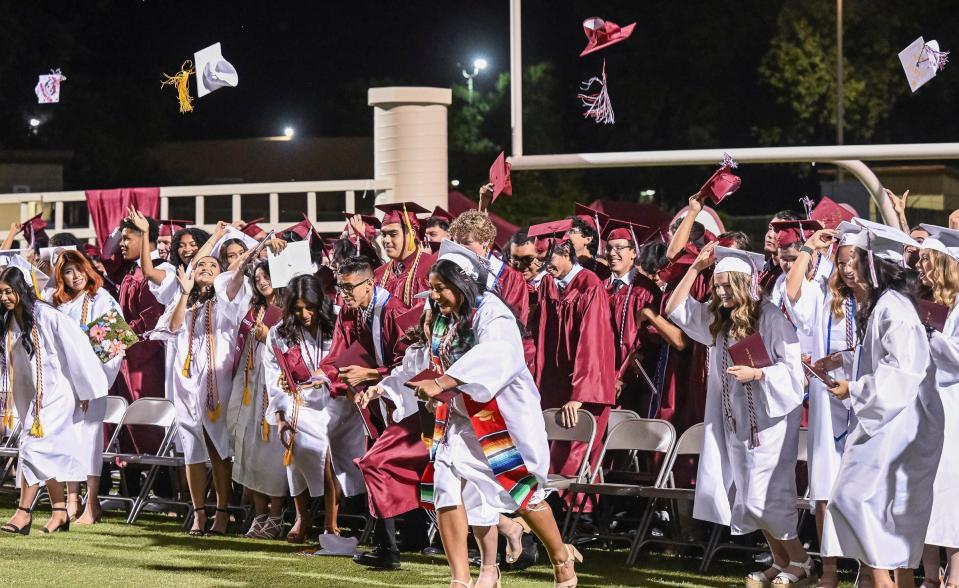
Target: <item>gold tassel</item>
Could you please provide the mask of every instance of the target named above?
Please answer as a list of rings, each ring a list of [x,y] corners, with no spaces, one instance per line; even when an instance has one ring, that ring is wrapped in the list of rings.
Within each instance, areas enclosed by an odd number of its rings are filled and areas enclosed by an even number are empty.
[[[5,413],[3,417],[2,424],[7,430],[12,430],[14,426],[14,418],[12,410],[8,408]]]
[[[183,377],[190,378],[191,374],[190,370],[192,359],[192,348],[188,352],[184,365],[182,369],[182,373]]]
[[[35,294],[37,298],[41,298],[41,294],[40,289],[38,285],[36,273],[36,269],[31,263],[31,279]]]
[[[413,254],[416,250],[416,246],[415,237],[408,212],[404,202],[403,207],[404,219],[406,228],[408,232],[408,237],[406,243],[406,248],[407,254]]]
[[[41,424],[39,418],[35,416],[32,426],[30,430],[30,436],[37,438],[41,438],[44,437],[44,432]]]
[[[432,437],[428,437],[424,434],[421,434],[421,440],[426,447],[428,451],[431,449],[432,444],[433,440]]]
[[[292,441],[290,445],[285,451],[284,456],[284,465],[287,466],[291,465],[293,457],[292,453],[293,451],[293,446]]]
[[[249,406],[252,401],[252,395],[249,387],[246,383],[243,390],[242,403],[245,406]]]
[[[269,441],[269,435],[270,427],[267,421],[264,419],[262,422],[262,439],[265,443]]]
[[[181,69],[174,77],[164,73],[166,79],[161,81],[161,88],[171,84],[177,88],[180,111],[181,114],[193,111],[192,100],[194,99],[190,96],[189,85],[190,76],[194,73],[193,64],[192,60],[187,60],[181,65]]]
[[[221,414],[221,403],[218,402],[215,408],[211,411],[207,411],[210,422],[216,422],[220,418]]]

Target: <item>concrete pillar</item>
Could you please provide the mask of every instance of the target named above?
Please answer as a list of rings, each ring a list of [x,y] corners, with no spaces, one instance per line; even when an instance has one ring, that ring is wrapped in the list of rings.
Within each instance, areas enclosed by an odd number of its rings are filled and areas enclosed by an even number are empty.
[[[451,89],[426,87],[386,87],[368,89],[368,104],[374,108],[374,179],[391,179],[394,187],[376,198],[376,204],[395,202],[414,201],[430,210],[437,206],[448,207],[448,185],[447,109],[453,99]]]

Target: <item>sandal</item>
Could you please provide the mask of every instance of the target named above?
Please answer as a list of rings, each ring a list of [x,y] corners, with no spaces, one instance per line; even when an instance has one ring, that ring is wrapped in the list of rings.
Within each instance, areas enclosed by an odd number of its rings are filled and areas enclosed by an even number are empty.
[[[496,568],[497,574],[497,579],[494,585],[493,583],[493,588],[501,588],[501,575],[498,564],[481,564],[481,574],[483,568],[491,567]],[[477,577],[477,583],[479,580]]]
[[[473,583],[471,579],[469,582],[464,582],[460,580],[452,579],[451,578],[450,583],[451,588],[453,584],[458,584],[466,587],[467,588],[473,588]]]
[[[262,538],[262,527],[265,523],[268,515],[264,514],[255,516],[248,531],[243,536],[247,538]]]
[[[222,531],[213,530],[211,524],[211,528],[205,532],[205,535],[210,536],[222,536],[226,535],[227,530],[226,530]],[[229,514],[228,509],[219,508],[215,508],[215,512],[221,512]],[[229,524],[229,518],[227,518],[227,528],[228,530]],[[215,524],[215,515],[213,520],[213,524]]]
[[[29,535],[31,529],[33,517],[32,516],[32,509],[18,506],[17,509],[25,512],[31,515],[28,523],[22,527],[18,527],[9,522],[0,527],[0,531],[7,533],[25,536]]]
[[[568,558],[560,564],[553,564],[554,570],[554,588],[575,588],[578,584],[578,579],[575,572],[571,578],[562,582],[555,581],[556,572],[568,566],[572,567],[574,563],[582,563],[583,557],[576,547],[570,544],[565,545],[568,554]]]
[[[788,586],[794,588],[802,588],[818,582],[819,577],[814,574],[814,563],[811,557],[807,557],[806,562],[789,562],[789,567],[797,567],[801,568],[804,576],[800,577],[788,572],[782,571],[771,581],[771,586]]]
[[[208,518],[206,514],[205,509],[198,509],[194,511],[194,524],[199,523],[199,517],[201,513],[204,518],[202,524],[198,524],[198,528],[191,528],[187,534],[191,537],[200,537],[204,536]]]
[[[942,580],[941,578],[937,581],[930,578],[927,578],[922,581],[919,588],[942,588]],[[957,586],[954,584],[946,584],[946,588],[953,587]]]
[[[278,539],[282,533],[282,517],[273,517],[267,516],[260,529],[261,533],[261,538],[270,539]]]
[[[768,578],[765,571],[756,571],[748,574],[745,578],[745,588],[769,588],[772,583],[772,579]],[[784,569],[773,562],[770,569],[775,569],[776,575]]]
[[[304,543],[312,528],[312,520],[310,516],[299,518],[300,530],[296,533],[288,532],[286,539],[287,543],[300,544]],[[297,524],[294,521],[294,526]]]
[[[40,529],[40,532],[46,534],[50,534],[58,532],[68,532],[70,529],[70,519],[68,515],[66,520],[64,523],[60,523],[57,527],[53,529],[49,529],[45,526]],[[68,513],[67,508],[60,508],[52,507],[50,512],[61,512]]]
[[[512,565],[522,556],[522,546],[519,553],[514,554],[509,548],[509,541],[507,541],[505,551],[505,560],[507,564]],[[531,533],[531,531],[527,523],[520,517],[512,519],[512,520],[519,525],[522,529],[520,536],[520,542],[522,542],[523,535]]]

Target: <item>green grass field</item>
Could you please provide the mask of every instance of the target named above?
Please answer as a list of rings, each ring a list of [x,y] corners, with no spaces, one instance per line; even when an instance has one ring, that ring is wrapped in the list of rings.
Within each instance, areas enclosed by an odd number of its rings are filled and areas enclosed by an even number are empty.
[[[176,519],[145,513],[135,525],[126,525],[120,514],[105,513],[103,524],[72,528],[71,532],[47,535],[38,532],[49,513],[48,507],[40,506],[31,536],[23,537],[0,534],[0,548],[3,577],[14,586],[45,586],[66,585],[94,588],[115,586],[156,587],[296,586],[355,587],[425,586],[446,588],[449,576],[445,561],[405,554],[402,570],[391,572],[369,571],[344,558],[304,557],[295,553],[304,548],[279,541],[248,540],[239,536],[188,538]],[[696,574],[699,558],[652,554],[643,555],[637,568],[626,569],[624,551],[585,550],[585,562],[577,568],[581,587],[613,587],[742,586],[741,576],[751,569],[747,564],[718,559],[708,576]],[[516,588],[552,586],[550,566],[539,565],[523,572],[503,575],[503,587]],[[12,499],[5,497],[0,503],[0,522],[12,515]],[[733,552],[729,556],[745,563],[749,555]]]

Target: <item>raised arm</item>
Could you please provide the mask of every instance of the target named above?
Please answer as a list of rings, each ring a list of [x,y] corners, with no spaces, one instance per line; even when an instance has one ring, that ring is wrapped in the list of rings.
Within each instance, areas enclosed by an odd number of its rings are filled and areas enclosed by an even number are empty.
[[[699,197],[699,192],[689,197],[687,214],[682,220],[669,243],[666,254],[667,258],[672,261],[679,257],[688,243],[692,228],[698,214],[703,208],[703,204]]]
[[[227,285],[226,295],[229,300],[233,301],[242,288],[246,275],[244,270],[254,249],[250,249],[244,253],[232,263],[228,270],[234,273]]]
[[[883,188],[885,196],[890,200],[897,215],[898,221],[900,225],[899,229],[908,234],[910,231],[909,225],[905,215],[906,203],[909,194],[909,190],[906,190],[901,197],[899,197],[889,189]]]
[[[812,253],[828,248],[837,233],[832,230],[824,229],[815,232],[804,244],[800,249],[799,253],[786,278],[786,294],[790,302],[794,304],[799,300],[802,294],[802,289],[812,258]]]
[[[657,314],[651,307],[646,307],[640,310],[640,316],[651,324],[657,331],[665,343],[678,350],[684,350],[688,344],[688,339],[682,330],[667,319],[661,315]]]
[[[134,224],[143,237],[143,243],[140,254],[140,264],[143,275],[153,284],[157,286],[162,284],[166,276],[166,271],[155,269],[151,255],[151,250],[147,244],[149,241],[149,223],[146,217],[132,205],[128,208],[128,217]]]
[[[192,266],[194,262],[210,255],[215,244],[224,236],[231,225],[223,221],[218,221],[217,226],[213,234],[198,250],[192,259],[190,265]]]
[[[689,296],[692,287],[699,274],[705,269],[713,264],[713,252],[716,246],[716,241],[703,247],[696,259],[680,282],[676,287],[669,299],[664,310],[664,314],[668,316],[684,303]]]
[[[194,285],[194,280],[191,274],[189,277],[182,266],[177,271],[178,273],[177,278],[180,289],[180,294],[170,320],[170,325],[169,330],[174,332],[180,329],[184,322],[189,295]]]
[[[5,250],[11,249],[15,237],[22,228],[22,224],[18,222],[13,222],[7,235],[0,246],[0,249]]]

